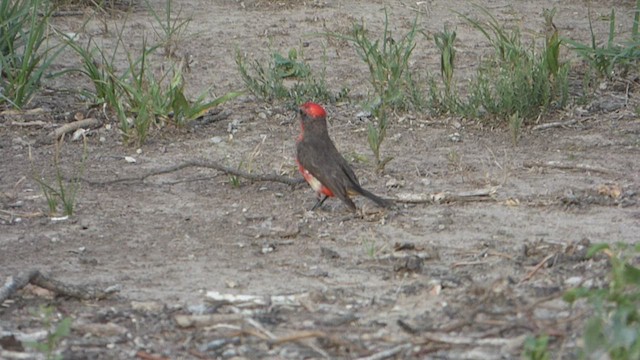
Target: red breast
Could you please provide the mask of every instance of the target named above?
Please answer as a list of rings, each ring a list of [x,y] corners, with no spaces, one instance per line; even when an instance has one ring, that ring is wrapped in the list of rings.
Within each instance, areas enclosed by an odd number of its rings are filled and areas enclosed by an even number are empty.
[[[296,160],[298,164],[299,170],[303,177],[310,186],[316,193],[325,195],[329,197],[333,197],[334,195],[332,191],[324,185],[307,170]]]

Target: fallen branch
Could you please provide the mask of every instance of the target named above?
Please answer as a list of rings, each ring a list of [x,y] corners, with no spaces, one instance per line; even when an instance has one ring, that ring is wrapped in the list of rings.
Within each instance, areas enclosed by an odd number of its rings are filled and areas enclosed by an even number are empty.
[[[447,192],[443,192],[428,194],[421,194],[405,193],[398,194],[396,199],[390,199],[393,201],[400,203],[410,203],[414,204],[425,203],[435,203],[433,204],[456,202],[463,202],[484,201],[493,200],[494,196],[497,192],[497,187],[493,187],[489,188],[455,193]]]
[[[44,288],[53,292],[58,295],[75,298],[83,300],[96,299],[103,299],[119,290],[113,287],[104,290],[93,288],[94,287],[67,284],[49,277],[43,274],[38,270],[31,270],[26,272],[21,273],[14,277],[10,277],[0,289],[0,303],[11,297],[14,293],[23,288],[28,284],[32,284]]]
[[[278,182],[290,185],[295,185],[304,182],[304,178],[294,178],[273,174],[253,174],[234,168],[226,166],[214,161],[191,160],[183,163],[153,170],[141,175],[131,177],[127,177],[111,180],[99,181],[82,178],[83,181],[91,185],[109,185],[118,183],[137,182],[141,182],[152,176],[156,176],[173,172],[178,171],[185,168],[192,167],[208,168],[220,171],[232,176],[236,176],[247,179],[251,181],[268,182]]]
[[[595,167],[587,164],[577,164],[573,165],[569,164],[565,164],[555,161],[549,161],[544,163],[540,162],[527,162],[523,163],[523,166],[529,168],[539,167],[543,167],[564,170],[583,171],[600,173],[609,175],[615,173],[607,169]]]
[[[74,131],[81,128],[89,128],[96,127],[101,125],[101,121],[95,118],[89,118],[85,119],[66,124],[49,133],[39,140],[40,143],[51,143],[66,134]]]

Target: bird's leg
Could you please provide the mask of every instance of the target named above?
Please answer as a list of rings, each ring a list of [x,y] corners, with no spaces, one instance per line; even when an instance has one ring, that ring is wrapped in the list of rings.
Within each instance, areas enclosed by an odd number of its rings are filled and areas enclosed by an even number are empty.
[[[322,198],[318,198],[318,200],[314,206],[312,207],[311,211],[313,211],[317,209],[317,208],[321,206],[328,197],[329,196],[323,195],[323,197]]]

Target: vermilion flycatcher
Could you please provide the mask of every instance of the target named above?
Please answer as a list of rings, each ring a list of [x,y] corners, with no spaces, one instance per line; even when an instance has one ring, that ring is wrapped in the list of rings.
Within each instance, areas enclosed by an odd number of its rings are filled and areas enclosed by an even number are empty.
[[[326,112],[319,104],[308,102],[301,106],[299,111],[301,120],[301,132],[297,140],[297,161],[300,171],[313,190],[317,193],[318,201],[311,210],[316,210],[327,198],[336,196],[346,204],[351,211],[355,211],[356,207],[350,196],[361,195],[370,199],[380,206],[388,208],[391,204],[390,200],[383,199],[362,188],[354,172],[348,163],[336,148],[328,133],[326,118]]]

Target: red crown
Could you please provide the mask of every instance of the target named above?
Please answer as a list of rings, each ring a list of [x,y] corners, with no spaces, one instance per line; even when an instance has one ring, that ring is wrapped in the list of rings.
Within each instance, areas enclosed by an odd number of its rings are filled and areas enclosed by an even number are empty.
[[[315,103],[311,102],[307,102],[302,105],[301,105],[300,109],[305,112],[308,116],[316,118],[322,117],[326,117],[326,112],[323,108],[323,107]]]

